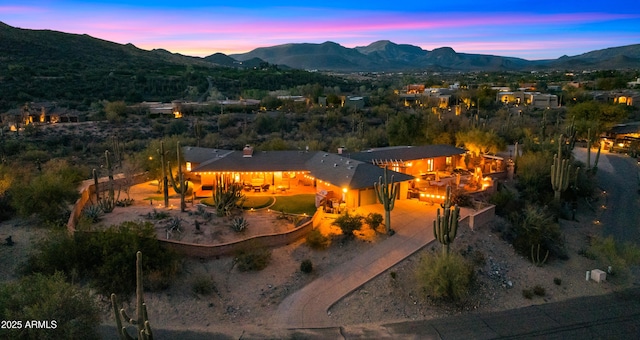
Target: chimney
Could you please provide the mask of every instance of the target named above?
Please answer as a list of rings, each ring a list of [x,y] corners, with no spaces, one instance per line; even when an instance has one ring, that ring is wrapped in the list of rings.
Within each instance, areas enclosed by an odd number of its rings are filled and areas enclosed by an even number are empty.
[[[342,146],[340,147],[339,147],[337,151],[339,152],[337,153],[341,155],[342,154],[343,154],[344,151],[346,151],[346,148]]]
[[[248,158],[252,157],[253,152],[253,148],[248,144],[243,148],[243,156],[244,158]]]

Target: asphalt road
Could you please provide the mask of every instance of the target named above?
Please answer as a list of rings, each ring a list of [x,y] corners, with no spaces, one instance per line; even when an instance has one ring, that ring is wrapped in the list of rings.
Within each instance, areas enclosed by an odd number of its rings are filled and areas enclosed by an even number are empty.
[[[625,155],[611,153],[600,155],[606,157],[611,166],[609,169],[598,169],[597,177],[600,188],[605,191],[604,203],[606,207],[603,211],[600,219],[603,229],[604,236],[612,235],[617,242],[633,242],[640,246],[640,185],[638,176],[640,168],[635,159]]]

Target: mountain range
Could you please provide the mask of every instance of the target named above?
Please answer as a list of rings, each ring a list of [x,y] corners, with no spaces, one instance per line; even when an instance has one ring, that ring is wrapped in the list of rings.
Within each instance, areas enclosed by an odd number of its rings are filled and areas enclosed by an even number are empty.
[[[450,47],[438,48],[430,51],[408,44],[398,44],[385,40],[375,42],[367,46],[348,48],[333,42],[288,44],[258,48],[246,53],[226,55],[219,52],[203,58],[186,56],[161,49],[146,51],[129,44],[123,45],[83,35],[65,33],[47,30],[34,30],[15,28],[0,22],[0,64],[10,64],[14,61],[33,63],[60,63],[65,62],[82,64],[89,60],[93,63],[118,63],[129,62],[133,65],[183,64],[252,68],[267,63],[297,69],[347,72],[436,71],[517,71],[540,70],[625,69],[640,68],[640,44],[609,48],[574,56],[564,56],[557,59],[541,60],[529,60],[511,57],[456,52]]]
[[[233,59],[241,61],[257,58],[273,64],[282,64],[293,68],[344,71],[395,71],[418,70],[449,71],[509,71],[563,69],[579,70],[586,69],[627,69],[640,67],[640,44],[617,47],[594,51],[575,56],[563,56],[557,59],[541,60],[528,60],[520,58],[477,54],[460,53],[447,46],[428,51],[416,46],[405,44],[396,44],[390,41],[384,40],[375,42],[367,46],[347,48],[333,42],[327,42],[319,44],[302,43],[298,44],[287,44],[270,47],[258,48],[247,53],[230,55]]]

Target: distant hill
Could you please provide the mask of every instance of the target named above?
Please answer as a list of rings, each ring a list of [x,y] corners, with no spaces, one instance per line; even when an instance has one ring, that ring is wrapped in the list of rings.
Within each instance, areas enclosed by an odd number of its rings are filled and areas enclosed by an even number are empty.
[[[640,44],[599,50],[572,57],[564,57],[552,60],[539,60],[531,61],[519,58],[477,54],[459,53],[447,46],[428,51],[416,46],[405,44],[396,44],[387,40],[375,42],[367,46],[348,48],[332,42],[317,44],[301,43],[259,48],[247,53],[230,55],[233,59],[244,60],[257,57],[272,64],[282,64],[294,68],[343,71],[407,71],[412,70],[469,71],[511,71],[555,69],[613,69],[640,68]]]

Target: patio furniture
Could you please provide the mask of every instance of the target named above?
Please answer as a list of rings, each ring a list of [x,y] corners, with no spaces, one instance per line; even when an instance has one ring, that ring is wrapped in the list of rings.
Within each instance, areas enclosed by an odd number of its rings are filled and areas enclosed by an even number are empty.
[[[264,184],[263,186],[262,184],[262,188],[261,186],[263,192],[267,192],[269,190],[270,186],[270,184]]]

